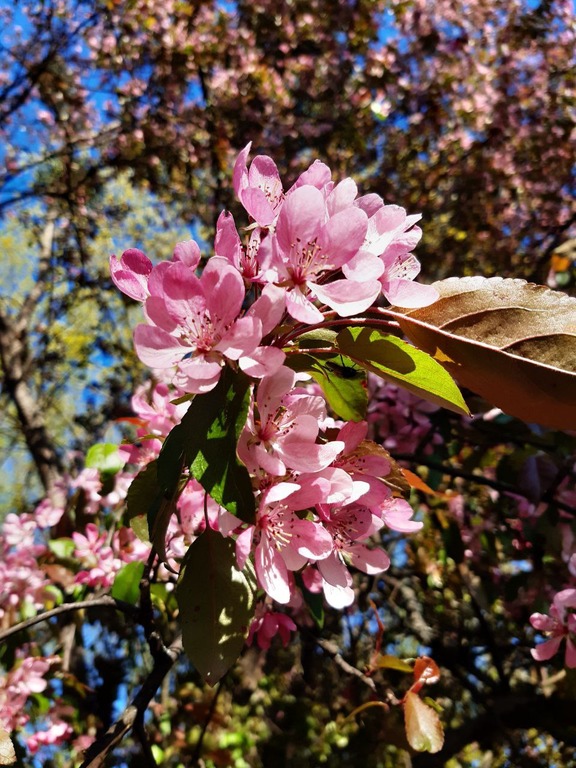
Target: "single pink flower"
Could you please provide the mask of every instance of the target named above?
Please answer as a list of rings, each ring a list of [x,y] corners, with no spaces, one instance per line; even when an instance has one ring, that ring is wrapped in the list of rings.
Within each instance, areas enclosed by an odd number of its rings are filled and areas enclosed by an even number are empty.
[[[422,215],[418,214],[408,216],[404,208],[396,205],[385,205],[381,200],[381,205],[374,208],[369,216],[366,237],[358,257],[343,268],[344,273],[351,277],[355,276],[358,270],[371,271],[380,281],[383,293],[390,303],[405,307],[420,307],[431,303],[439,298],[437,291],[430,286],[413,282],[420,271],[420,264],[417,259],[411,252],[417,245],[422,235],[421,229],[415,225]],[[380,264],[379,268],[368,258],[368,254],[372,257],[377,257]],[[379,273],[374,274],[373,269]]]
[[[138,301],[144,301],[149,294],[148,289],[148,279],[153,267],[151,261],[139,249],[129,249],[123,252],[120,260],[114,255],[110,255],[110,272],[112,280],[118,289],[130,297]]]
[[[357,281],[342,279],[325,282],[356,255],[364,240],[367,226],[367,215],[355,206],[339,209],[331,216],[329,211],[330,201],[318,188],[306,185],[298,188],[286,199],[279,214],[272,245],[274,281],[286,288],[286,309],[295,320],[312,324],[321,322],[323,316],[310,297],[318,299],[321,303],[326,304],[343,316],[348,316],[365,310],[374,302],[380,292],[380,286],[377,280]]]
[[[119,261],[115,255],[111,255],[109,261],[111,278],[118,289],[130,297],[138,301],[145,301],[153,291],[150,285],[165,268],[163,265],[153,266],[149,258],[141,251],[137,249],[129,249],[124,251]],[[194,240],[177,243],[173,251],[172,262],[180,262],[193,271],[197,268],[201,256],[199,248]]]
[[[385,551],[380,548],[369,548],[363,541],[377,531],[382,525],[382,521],[367,508],[358,504],[353,504],[331,509],[327,504],[316,508],[326,528],[333,540],[333,550],[329,557],[319,561],[316,565],[323,579],[323,588],[326,600],[333,607],[343,607],[353,602],[352,580],[347,568],[350,565],[368,574],[376,574],[388,569],[391,561]]]
[[[175,382],[187,392],[200,393],[213,389],[219,378],[225,359],[242,362],[245,357],[249,368],[256,362],[266,373],[277,368],[284,359],[283,353],[275,348],[270,355],[257,352],[263,333],[263,324],[256,309],[243,317],[239,317],[245,297],[244,283],[239,273],[222,257],[212,257],[199,278],[184,264],[173,264],[165,273],[156,293],[147,300],[145,307],[150,324],[137,326],[134,336],[136,350],[143,363],[155,368],[175,368]],[[282,305],[276,314],[281,315]]]
[[[547,661],[559,651],[562,641],[566,639],[565,665],[570,668],[576,668],[576,608],[576,588],[568,588],[557,593],[554,598],[549,615],[538,613],[531,614],[530,622],[536,630],[550,634],[550,638],[531,650],[532,657],[539,661]]]
[[[278,634],[283,645],[287,646],[290,640],[291,632],[297,631],[297,626],[291,618],[285,614],[271,610],[269,606],[261,603],[256,607],[256,614],[250,626],[247,644],[251,645],[255,638],[259,647],[263,650],[268,650],[274,637]]]
[[[335,461],[334,466],[343,469],[356,481],[364,481],[367,485],[367,489],[362,499],[362,504],[370,508],[379,507],[393,494],[385,479],[391,472],[391,464],[389,459],[381,448],[371,441],[366,440],[367,428],[367,422],[347,422],[338,433],[338,439],[343,440],[345,444],[345,449]]]
[[[324,164],[317,160],[302,174],[290,190],[284,195],[282,182],[276,165],[270,157],[259,155],[254,158],[249,169],[247,165],[247,160],[251,147],[251,141],[239,154],[235,163],[233,175],[233,184],[236,195],[246,210],[259,226],[266,228],[271,226],[278,215],[286,197],[303,185],[310,185],[322,190],[330,181],[331,176],[330,169]]]
[[[162,436],[166,436],[175,425],[179,423],[189,407],[189,403],[183,403],[175,406],[171,401],[176,397],[175,393],[170,391],[167,385],[163,383],[157,383],[149,397],[146,387],[139,387],[131,399],[131,406],[136,415],[146,423],[143,429],[143,435],[154,434]]]
[[[321,444],[316,442],[319,430],[318,422],[325,417],[325,403],[321,397],[291,393],[295,380],[294,372],[282,366],[274,375],[263,378],[258,387],[256,398],[256,408],[249,418],[238,445],[238,454],[247,467],[256,474],[260,469],[275,476],[284,476],[288,468],[298,471],[316,472],[328,467],[343,448],[343,442],[337,441]]]
[[[332,548],[332,538],[325,528],[320,524],[307,519],[300,519],[283,501],[294,489],[294,484],[282,483],[272,487],[264,496],[257,512],[256,524],[246,529],[237,537],[236,548],[239,567],[243,567],[253,546],[256,575],[260,585],[272,599],[281,604],[287,604],[291,600],[293,589],[293,581],[290,577],[290,572],[302,569],[310,560],[316,561],[328,556]]]
[[[233,184],[236,195],[250,216],[262,227],[267,227],[272,224],[284,199],[282,183],[275,163],[269,156],[255,156],[248,170],[246,161],[252,144],[250,142],[239,154],[235,163],[233,175]]]

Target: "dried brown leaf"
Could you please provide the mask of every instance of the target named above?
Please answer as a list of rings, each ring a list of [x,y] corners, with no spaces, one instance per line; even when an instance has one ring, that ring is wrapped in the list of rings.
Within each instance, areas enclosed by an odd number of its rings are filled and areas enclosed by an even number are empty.
[[[472,277],[468,278],[452,278],[434,283],[441,299],[427,307],[411,310],[391,308],[408,339],[433,356],[464,386],[479,394],[510,415],[558,429],[576,429],[576,299],[541,286],[514,279]]]

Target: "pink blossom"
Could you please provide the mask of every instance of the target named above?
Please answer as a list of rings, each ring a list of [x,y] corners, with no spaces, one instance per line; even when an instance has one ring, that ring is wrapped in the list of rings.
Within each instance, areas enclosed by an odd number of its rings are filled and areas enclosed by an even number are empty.
[[[251,147],[251,142],[239,154],[235,163],[233,175],[233,184],[236,195],[246,210],[259,226],[266,227],[272,224],[284,198],[282,183],[276,165],[270,157],[264,156],[256,156],[248,169],[246,161]]]
[[[251,230],[249,241],[246,246],[242,244],[232,215],[226,211],[222,211],[217,221],[214,247],[215,255],[225,258],[237,269],[248,284],[261,279],[261,269],[259,255],[261,240],[260,229]]]
[[[174,426],[178,424],[189,407],[189,402],[174,406],[171,402],[175,397],[164,383],[157,383],[152,392],[150,398],[146,397],[145,389],[141,386],[132,397],[131,402],[132,408],[139,418],[146,423],[145,434],[153,433],[162,436],[166,436]]]
[[[0,726],[9,732],[18,728],[22,728],[29,721],[29,717],[25,710],[25,705],[31,693],[43,693],[47,686],[46,676],[52,665],[59,660],[55,657],[44,657],[27,655],[22,658],[17,659],[16,664],[4,677],[0,677]],[[21,649],[19,653],[23,655],[28,649]]]
[[[370,400],[368,420],[383,446],[389,450],[410,454],[414,453],[420,449],[425,453],[431,452],[436,444],[441,443],[442,439],[437,430],[432,430],[430,414],[439,410],[437,406],[414,395],[405,389],[388,384],[374,374],[369,374],[368,381]],[[427,438],[432,431],[432,438]]]
[[[531,614],[530,622],[536,630],[550,634],[550,638],[531,650],[532,657],[539,661],[547,661],[558,652],[563,639],[566,639],[565,665],[570,668],[576,668],[576,612],[576,588],[568,588],[557,593],[553,600],[549,615],[538,613]]]
[[[414,511],[408,502],[400,498],[391,498],[384,501],[380,509],[383,521],[390,529],[404,533],[412,533],[418,531],[423,527],[423,523],[411,519],[414,513]]]
[[[367,215],[352,204],[330,215],[331,198],[312,186],[304,185],[295,190],[286,200],[278,217],[275,236],[272,242],[273,252],[272,269],[275,282],[286,288],[286,308],[292,317],[302,322],[314,324],[322,320],[323,316],[310,300],[310,295],[326,304],[343,316],[348,316],[365,310],[374,302],[380,291],[378,280],[355,281],[342,278],[326,284],[326,277],[340,269],[356,255],[365,238],[367,226]]]
[[[12,513],[6,515],[3,524],[3,533],[4,539],[7,545],[13,547],[18,547],[35,548],[34,535],[38,528],[35,516],[31,514],[23,514],[19,515]],[[44,549],[43,545],[40,549]]]
[[[384,480],[391,472],[391,465],[390,460],[385,451],[374,443],[365,439],[367,432],[367,422],[349,422],[342,427],[337,437],[345,442],[345,449],[335,461],[334,466],[342,468],[354,479],[363,481],[368,484],[368,489],[362,498],[362,503],[368,507],[380,506],[385,500],[390,498],[392,491]]]
[[[70,489],[81,489],[83,493],[84,511],[87,514],[94,515],[99,510],[102,499],[100,493],[102,486],[99,471],[95,468],[84,468],[77,477],[70,482]]]
[[[193,540],[206,529],[206,517],[211,528],[225,536],[229,534],[241,525],[241,521],[211,498],[196,480],[190,479],[177,501],[178,515],[171,518],[167,533],[167,553],[170,558],[177,559],[182,557]]]
[[[154,434],[165,437],[175,425],[179,423],[190,405],[188,401],[175,406],[171,401],[181,394],[178,390],[171,392],[165,383],[158,383],[150,394],[147,387],[140,387],[132,397],[131,404],[136,416],[127,420],[139,424],[136,433],[138,440],[130,445],[126,444],[119,446],[119,451],[127,464],[145,465],[157,457],[160,452],[162,445],[161,441],[152,437]]]
[[[256,474],[259,468],[275,476],[283,476],[288,469],[316,472],[328,467],[345,445],[340,440],[323,444],[316,443],[319,431],[318,423],[325,415],[325,404],[321,397],[291,393],[295,379],[294,372],[283,366],[273,376],[263,378],[258,387],[255,410],[250,417],[238,445],[238,453],[243,462]]]
[[[110,256],[110,273],[113,281],[117,288],[130,297],[138,301],[144,301],[149,294],[148,289],[148,280],[149,276],[152,271],[152,262],[146,257],[144,253],[137,249],[129,249],[123,252],[120,260],[114,255]]]
[[[380,548],[370,548],[363,542],[381,527],[382,521],[367,508],[357,504],[353,504],[344,507],[331,509],[326,506],[319,507],[318,511],[333,541],[333,550],[330,556],[318,562],[317,567],[322,576],[324,593],[328,603],[334,607],[342,607],[352,604],[354,597],[351,587],[352,580],[346,566],[348,564],[368,574],[376,574],[388,569],[391,564],[388,555]]]
[[[111,278],[117,288],[130,297],[138,301],[145,301],[151,294],[151,285],[166,268],[162,265],[153,268],[152,262],[143,252],[137,249],[129,249],[124,251],[119,261],[115,255],[111,255],[109,261]],[[201,257],[199,246],[191,240],[177,243],[173,251],[172,262],[179,262],[194,271],[198,265]]]
[[[0,618],[31,606],[36,610],[43,608],[49,593],[47,589],[50,583],[45,574],[39,567],[37,559],[37,549],[23,548],[3,553],[0,564]]]
[[[366,239],[362,247],[362,252],[377,256],[380,262],[380,272],[377,276],[381,283],[383,293],[391,303],[404,307],[420,307],[431,303],[439,298],[437,291],[429,286],[412,282],[420,271],[420,264],[411,252],[420,240],[423,231],[414,224],[421,218],[420,214],[408,216],[404,208],[394,205],[381,204],[369,218]],[[358,266],[354,262],[344,268],[345,274]]]
[[[112,542],[112,547],[114,552],[122,563],[145,561],[150,553],[151,545],[137,538],[132,529],[122,525],[115,533]]]
[[[50,489],[46,497],[38,505],[34,512],[38,526],[41,528],[48,528],[57,524],[61,519],[66,507],[68,484],[66,479],[62,479],[56,481]]]
[[[273,611],[266,604],[259,604],[256,609],[255,617],[251,623],[247,640],[247,644],[251,645],[255,639],[261,650],[269,650],[273,638],[278,634],[284,646],[287,646],[290,639],[290,633],[297,630],[297,626],[291,618],[285,614]]]
[[[31,755],[35,755],[42,746],[55,746],[64,742],[73,734],[73,729],[69,724],[60,720],[58,721],[51,721],[47,729],[36,731],[30,735],[26,735],[26,743]]]
[[[94,587],[109,587],[113,584],[115,576],[122,566],[122,561],[115,556],[111,546],[107,544],[105,532],[100,534],[95,524],[89,523],[85,530],[86,536],[74,531],[72,538],[76,546],[74,554],[85,568],[76,575],[76,582]]]
[[[222,257],[212,257],[199,278],[182,263],[173,264],[163,274],[163,279],[145,305],[150,324],[137,326],[134,336],[136,350],[141,360],[152,368],[176,368],[176,383],[188,392],[199,393],[210,391],[217,383],[225,359],[239,361],[240,367],[256,368],[264,375],[274,370],[283,362],[284,356],[280,350],[269,348],[257,351],[265,328],[259,313],[261,305],[254,305],[250,314],[239,317],[245,295],[244,283],[239,273]],[[283,308],[280,295],[267,293],[265,299],[268,319],[281,315]]]
[[[235,163],[233,175],[233,184],[236,195],[248,213],[260,227],[270,227],[278,215],[285,199],[283,187],[276,164],[269,156],[255,156],[248,170],[247,160],[251,147],[250,142],[239,154]],[[286,195],[304,185],[312,185],[321,190],[329,182],[331,175],[328,167],[317,159],[299,178]]]
[[[315,561],[328,556],[332,548],[331,536],[321,524],[305,519],[300,519],[283,501],[293,490],[293,484],[286,483],[275,486],[266,493],[257,512],[256,524],[247,528],[237,538],[237,557],[240,569],[244,566],[249,553],[253,546],[256,572],[258,582],[268,595],[278,603],[285,604],[290,601],[293,589],[293,584],[288,572],[299,570],[311,560]]]

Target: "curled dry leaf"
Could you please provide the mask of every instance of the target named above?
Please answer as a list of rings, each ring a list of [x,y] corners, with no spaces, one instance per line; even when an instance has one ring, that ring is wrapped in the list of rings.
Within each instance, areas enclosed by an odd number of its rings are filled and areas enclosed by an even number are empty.
[[[514,279],[473,277],[469,278],[452,278],[434,283],[441,299],[426,307],[412,310],[393,307],[391,312],[408,338],[417,346],[432,355],[464,386],[477,393],[512,416],[558,429],[576,429],[576,299],[541,286]]]

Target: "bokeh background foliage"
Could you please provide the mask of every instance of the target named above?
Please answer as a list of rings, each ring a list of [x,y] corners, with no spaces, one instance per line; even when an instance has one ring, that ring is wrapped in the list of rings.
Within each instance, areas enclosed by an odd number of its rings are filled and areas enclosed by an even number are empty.
[[[145,374],[132,349],[131,331],[139,310],[113,288],[108,273],[108,254],[137,246],[154,259],[168,256],[175,242],[192,237],[206,242],[221,208],[237,209],[230,182],[233,159],[244,145],[273,156],[287,185],[317,156],[340,178],[352,174],[365,193],[373,191],[423,217],[424,238],[418,249],[425,279],[476,274],[524,277],[570,289],[574,275],[576,75],[573,4],[562,0],[394,0],[203,2],[134,0],[14,2],[0,6],[0,354],[1,368],[0,495],[3,513],[27,511],[65,473],[82,467],[85,450],[96,441],[119,439],[118,419],[130,415],[130,396]],[[412,501],[424,510],[425,530],[409,542],[388,540],[394,565],[381,579],[358,578],[359,611],[343,616],[326,613],[322,627],[309,627],[289,648],[249,649],[216,692],[203,687],[183,661],[167,679],[148,719],[156,762],[163,765],[306,766],[563,766],[574,760],[574,674],[543,670],[530,659],[529,612],[545,606],[546,586],[563,583],[565,528],[574,531],[573,437],[531,429],[510,419],[469,423],[439,411],[433,413],[390,388],[378,394],[376,428],[383,443],[423,476],[431,491],[414,491]],[[78,734],[105,730],[141,680],[141,665],[149,663],[145,640],[112,611],[74,619],[73,679],[50,693],[63,696]],[[409,755],[399,713],[374,707],[350,719],[352,709],[377,694],[350,669],[364,670],[373,657],[377,637],[389,653],[405,658],[427,653],[443,668],[434,692],[448,735],[441,755]],[[392,688],[399,696],[410,684],[397,670],[379,669],[371,677],[379,693]],[[111,765],[141,765],[139,748],[127,740]],[[78,763],[74,753],[54,752],[42,764],[60,768]],[[39,640],[56,649],[63,636],[47,626]],[[394,437],[399,426],[418,439],[408,443]],[[8,667],[16,646],[8,644],[1,662]],[[32,705],[40,714],[48,696],[38,695]],[[381,634],[370,599],[386,629]]]

